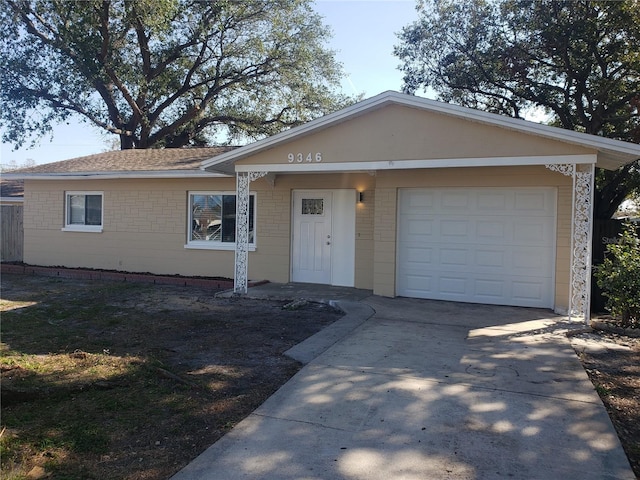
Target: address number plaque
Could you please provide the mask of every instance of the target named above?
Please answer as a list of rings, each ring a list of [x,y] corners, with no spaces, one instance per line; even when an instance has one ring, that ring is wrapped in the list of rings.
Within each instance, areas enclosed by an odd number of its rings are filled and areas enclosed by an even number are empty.
[[[307,153],[303,153],[299,152],[300,153],[289,153],[287,156],[288,163],[304,163],[302,162],[310,163],[314,162],[318,163],[323,161],[321,152],[311,153],[312,152]]]

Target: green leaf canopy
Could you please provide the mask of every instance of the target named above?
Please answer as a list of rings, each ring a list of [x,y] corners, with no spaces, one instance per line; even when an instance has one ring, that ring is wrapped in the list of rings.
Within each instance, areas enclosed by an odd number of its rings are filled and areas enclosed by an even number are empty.
[[[418,0],[419,21],[403,29],[399,36],[401,42],[395,49],[395,54],[401,59],[405,91],[411,93],[432,87],[443,101],[520,118],[531,108],[541,108],[552,117],[552,124],[568,129],[633,142],[640,143],[640,3],[636,0],[604,1],[576,0]],[[598,171],[595,216],[609,219],[626,196],[640,190],[640,174],[637,161],[616,172]]]
[[[266,136],[342,107],[352,100],[335,93],[343,72],[331,52],[323,46],[329,33],[307,0],[247,0],[239,1],[161,0],[1,0],[0,25],[4,33],[0,42],[0,67],[3,73],[0,82],[0,124],[4,129],[4,141],[19,146],[50,131],[55,123],[76,115],[93,125],[119,136],[121,148],[177,147]]]

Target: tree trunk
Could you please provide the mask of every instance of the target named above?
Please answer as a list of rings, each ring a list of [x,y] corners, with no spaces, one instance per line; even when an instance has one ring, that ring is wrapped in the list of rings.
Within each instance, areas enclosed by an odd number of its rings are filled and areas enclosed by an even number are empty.
[[[132,149],[136,148],[133,137],[126,135],[121,134],[120,136],[119,134],[120,140],[120,149],[123,150]]]

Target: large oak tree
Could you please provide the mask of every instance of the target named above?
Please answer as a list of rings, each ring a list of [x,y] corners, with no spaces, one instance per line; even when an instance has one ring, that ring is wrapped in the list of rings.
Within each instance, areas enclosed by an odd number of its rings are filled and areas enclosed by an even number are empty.
[[[119,136],[120,148],[178,147],[215,141],[227,141],[265,136],[342,107],[351,100],[336,93],[342,70],[325,44],[328,31],[307,0],[0,0],[0,71],[0,125],[4,130],[4,141],[19,146],[50,131],[55,124],[75,115],[93,125]]]
[[[519,118],[532,108],[541,108],[551,116],[553,124],[564,128],[632,142],[640,143],[640,2],[636,0],[604,1],[571,0],[418,0],[419,21],[403,29],[395,53],[403,62],[404,90],[409,93],[432,87],[442,100]],[[628,194],[640,191],[639,163],[635,162],[615,172],[598,171],[594,217],[609,218]]]

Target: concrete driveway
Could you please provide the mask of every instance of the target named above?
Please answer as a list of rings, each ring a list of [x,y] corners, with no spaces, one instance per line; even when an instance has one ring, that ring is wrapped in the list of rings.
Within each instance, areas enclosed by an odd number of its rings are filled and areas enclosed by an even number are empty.
[[[294,357],[311,361],[291,380],[233,430],[175,476],[173,480],[238,479],[486,479],[501,478],[528,479],[635,479],[606,411],[564,334],[567,328],[575,328],[547,310],[501,307],[408,299],[390,299],[372,296],[360,301],[343,300],[341,304],[349,315],[290,352]]]

